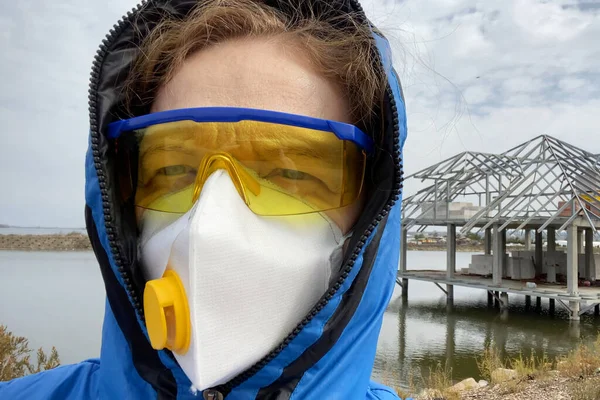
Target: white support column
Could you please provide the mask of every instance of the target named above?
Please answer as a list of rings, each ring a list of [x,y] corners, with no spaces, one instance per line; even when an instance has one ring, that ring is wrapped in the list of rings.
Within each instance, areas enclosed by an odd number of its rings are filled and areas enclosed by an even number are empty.
[[[584,252],[583,248],[584,240],[584,230],[582,229],[577,231],[577,253],[579,254],[583,254]]]
[[[579,270],[578,265],[579,255],[582,251],[583,237],[583,230],[578,230],[577,226],[574,224],[567,228],[567,289],[569,294],[578,294],[578,274]],[[579,321],[580,319],[579,313],[580,309],[580,302],[573,301],[568,303],[571,311],[570,317],[571,321]]]
[[[446,273],[447,279],[453,279],[456,271],[456,225],[452,224],[447,224],[447,234],[446,238],[447,244],[447,266]],[[453,285],[447,285],[447,301],[452,303],[453,295]]]
[[[585,230],[585,275],[586,279],[592,282],[596,280],[596,270],[594,265],[593,267],[593,231],[590,227]]]
[[[486,228],[485,232],[484,241],[484,254],[489,255],[492,253],[492,229],[490,228]]]
[[[407,270],[407,241],[408,233],[406,229],[402,225],[401,230],[401,235],[400,258],[400,267],[399,269],[401,273],[406,272]]]
[[[524,238],[524,242],[525,250],[527,251],[531,250],[531,231],[530,229],[526,229],[525,231]]]
[[[538,232],[536,229],[535,234],[535,267],[536,277],[540,276],[543,272],[543,237],[542,232]]]
[[[556,228],[550,226],[547,230],[547,249],[548,253],[552,253],[556,251]]]
[[[577,225],[571,225],[567,227],[567,290],[569,294],[578,294],[578,255],[577,251],[578,247],[577,241],[578,237]]]
[[[504,264],[506,261],[505,257],[506,253],[507,235],[507,229],[505,229],[501,231],[501,267],[502,277],[508,276],[507,275],[507,270],[508,266]]]
[[[456,269],[456,225],[452,224],[447,224],[447,260],[446,277],[451,280],[454,276]]]
[[[503,270],[502,265],[503,256],[502,251],[502,242],[501,233],[499,230],[499,225],[494,223],[493,228],[493,260],[492,277],[494,285],[500,285],[502,281],[502,274]]]
[[[570,321],[579,321],[580,319],[580,314],[579,316],[580,308],[581,306],[579,302],[573,301],[574,302],[569,302],[569,307],[571,311]]]

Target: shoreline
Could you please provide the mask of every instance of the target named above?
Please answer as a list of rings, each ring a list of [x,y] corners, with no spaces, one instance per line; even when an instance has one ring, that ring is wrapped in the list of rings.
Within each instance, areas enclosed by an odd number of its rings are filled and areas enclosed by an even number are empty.
[[[39,251],[71,251],[92,250],[87,234],[75,232],[67,234],[0,234],[0,250]],[[409,244],[407,249],[413,251],[446,251],[445,246],[433,245],[419,245]],[[457,252],[483,252],[483,246],[463,245],[457,245]]]
[[[75,233],[63,234],[34,235],[32,234],[26,235],[14,234],[0,235],[0,250],[25,251],[77,251],[92,250],[91,244],[87,235],[74,232]]]
[[[0,250],[33,251],[91,251],[92,248],[87,235],[82,233],[74,232],[66,234],[0,234]],[[409,243],[407,247],[408,251],[437,251],[446,252],[446,246],[442,245],[415,244]],[[484,248],[483,244],[479,245],[467,244],[469,245],[456,245],[456,252],[463,252],[484,253]],[[523,245],[507,247],[507,251],[521,251],[526,248]],[[600,253],[600,248],[595,248],[593,253]]]

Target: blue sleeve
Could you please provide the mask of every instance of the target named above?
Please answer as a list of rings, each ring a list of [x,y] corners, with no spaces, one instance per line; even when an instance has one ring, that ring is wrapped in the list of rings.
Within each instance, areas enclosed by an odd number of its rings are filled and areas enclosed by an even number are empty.
[[[388,387],[373,381],[370,381],[369,388],[367,394],[367,400],[401,400],[397,394],[392,389]]]
[[[100,365],[98,360],[88,360],[81,363],[58,367],[54,369],[16,379],[6,382],[0,382],[0,399],[21,400],[29,399],[44,400],[64,400],[97,399],[97,387],[95,374]]]

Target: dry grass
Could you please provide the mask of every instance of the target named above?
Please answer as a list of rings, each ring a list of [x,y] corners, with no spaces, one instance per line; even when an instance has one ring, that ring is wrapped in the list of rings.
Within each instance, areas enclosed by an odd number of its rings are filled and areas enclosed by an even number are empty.
[[[505,364],[501,359],[500,355],[492,344],[484,348],[482,356],[476,358],[477,365],[480,373],[483,378],[491,383],[495,383],[492,379],[492,372],[499,368],[504,368]]]
[[[549,360],[545,352],[540,357],[536,357],[533,352],[529,357],[523,357],[523,355],[520,351],[519,356],[509,361],[510,368],[515,370],[519,380],[536,379],[544,379],[549,377],[549,371],[551,371],[554,363]]]
[[[400,398],[417,398],[419,393],[426,387],[431,398],[442,398],[446,400],[460,400],[459,394],[449,389],[453,385],[452,376],[452,369],[445,363],[439,363],[433,368],[430,367],[426,373],[422,371],[410,370],[407,379],[407,389],[398,387],[392,384],[389,373],[384,373],[382,376],[383,383],[394,388]]]
[[[49,356],[41,348],[37,350],[37,364],[30,361],[30,354],[32,350],[28,348],[28,340],[23,337],[16,336],[11,332],[4,325],[0,325],[0,381],[7,381],[27,375],[54,368],[60,365],[59,357],[56,348],[53,347]]]
[[[441,397],[447,400],[460,400],[460,395],[452,390],[448,389],[453,385],[452,372],[452,368],[448,366],[446,362],[442,363],[438,363],[435,368],[429,368],[429,372],[427,376],[423,378],[424,387],[429,388],[441,394]]]
[[[399,397],[403,399],[407,398],[414,397],[418,390],[417,388],[418,386],[415,379],[415,376],[412,370],[410,370],[408,376],[408,380],[407,384],[408,388],[408,391],[402,388],[396,387],[394,387],[394,388],[399,396]]]
[[[577,348],[566,355],[557,359],[557,368],[560,372],[563,375],[570,378],[584,378],[593,375],[600,366],[600,334],[594,343],[588,345],[580,344]]]

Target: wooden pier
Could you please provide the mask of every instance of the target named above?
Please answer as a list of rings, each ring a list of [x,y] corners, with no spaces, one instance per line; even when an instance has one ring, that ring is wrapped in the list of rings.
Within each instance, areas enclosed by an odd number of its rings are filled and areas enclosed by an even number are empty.
[[[536,307],[540,308],[542,299],[548,299],[550,312],[553,313],[556,306],[556,302],[567,310],[572,320],[577,320],[584,313],[594,310],[595,315],[600,315],[600,287],[581,287],[576,294],[568,292],[566,285],[541,283],[537,284],[535,288],[526,287],[526,282],[505,280],[499,285],[494,285],[492,278],[461,274],[457,274],[451,279],[446,278],[445,271],[435,270],[410,271],[403,274],[398,273],[397,283],[405,289],[404,294],[408,294],[408,280],[413,279],[433,283],[452,300],[450,294],[441,285],[448,287],[461,286],[488,291],[488,303],[498,304],[501,309],[508,308],[508,294],[522,295],[526,297],[526,304],[531,305],[531,299],[536,298]],[[574,307],[574,302],[579,305]]]

